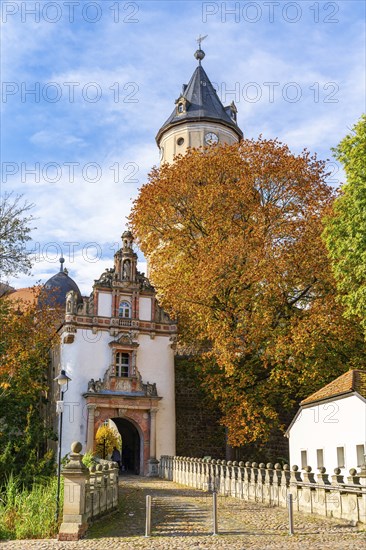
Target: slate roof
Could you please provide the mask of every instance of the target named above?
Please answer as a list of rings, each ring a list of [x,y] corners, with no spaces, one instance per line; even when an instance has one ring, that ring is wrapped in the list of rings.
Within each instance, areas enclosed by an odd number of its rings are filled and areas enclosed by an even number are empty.
[[[306,405],[313,402],[350,393],[356,392],[366,399],[366,371],[354,369],[347,372],[308,397],[301,402],[301,405]]]
[[[170,116],[160,129],[155,140],[159,143],[162,134],[168,127],[177,125],[189,121],[207,121],[218,122],[230,127],[236,132],[239,138],[243,138],[243,133],[236,123],[230,116],[225,109],[203,67],[199,64],[193,74],[188,84],[183,86],[183,90],[181,96],[189,102],[185,113],[178,115],[175,107]]]
[[[50,291],[50,302],[51,304],[55,303],[56,305],[65,306],[66,300],[66,295],[68,291],[74,290],[77,295],[77,302],[78,304],[82,303],[82,296],[78,286],[72,278],[68,276],[68,274],[63,271],[60,271],[49,279],[44,285],[45,289]]]

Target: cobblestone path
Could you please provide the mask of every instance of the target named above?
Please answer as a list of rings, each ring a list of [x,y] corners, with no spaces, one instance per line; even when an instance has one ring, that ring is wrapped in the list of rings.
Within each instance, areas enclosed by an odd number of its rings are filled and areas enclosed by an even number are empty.
[[[108,517],[95,522],[88,532],[87,538],[77,542],[59,542],[55,540],[14,541],[4,543],[0,546],[1,550],[102,550],[133,549],[172,550],[200,549],[233,550],[360,550],[366,547],[366,531],[352,526],[345,522],[296,513],[294,519],[295,535],[291,537],[287,534],[288,527],[286,510],[224,497],[218,496],[218,516],[219,536],[212,536],[212,497],[200,492],[168,481],[130,476],[120,479],[120,507],[118,512]],[[145,539],[145,498],[148,493],[153,497],[152,523],[152,536]]]

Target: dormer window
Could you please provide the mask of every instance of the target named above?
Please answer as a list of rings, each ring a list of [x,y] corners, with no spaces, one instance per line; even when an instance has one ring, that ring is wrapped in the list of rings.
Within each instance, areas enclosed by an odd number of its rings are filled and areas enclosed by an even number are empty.
[[[185,97],[184,96],[180,96],[176,101],[176,113],[177,115],[181,115],[187,112],[187,109],[189,105],[189,103]]]
[[[131,307],[130,303],[126,301],[122,301],[119,306],[119,317],[122,318],[131,318]]]

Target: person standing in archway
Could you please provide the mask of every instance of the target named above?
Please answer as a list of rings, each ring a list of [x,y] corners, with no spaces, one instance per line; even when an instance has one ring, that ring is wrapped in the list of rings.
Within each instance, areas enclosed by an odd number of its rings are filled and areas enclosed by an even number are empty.
[[[125,472],[131,470],[131,451],[127,444],[126,446],[123,446],[122,451],[122,459]]]
[[[115,447],[114,447],[112,452],[111,459],[113,461],[117,463],[119,468],[119,471],[121,471],[121,454],[119,450]]]

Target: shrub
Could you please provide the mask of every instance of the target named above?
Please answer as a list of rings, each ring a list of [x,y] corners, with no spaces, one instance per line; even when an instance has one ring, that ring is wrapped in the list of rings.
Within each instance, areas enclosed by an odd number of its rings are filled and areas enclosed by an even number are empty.
[[[83,464],[87,467],[89,468],[93,465],[97,463],[94,457],[94,453],[91,449],[84,454],[84,455],[82,459]]]
[[[10,475],[10,476],[0,496],[0,540],[8,539],[47,538],[52,537],[57,533],[58,529],[55,519],[55,511],[57,484],[57,478],[53,477],[45,482],[41,482],[35,483],[31,489],[24,488],[21,478]],[[60,502],[62,505],[63,499],[63,482],[61,488]]]

